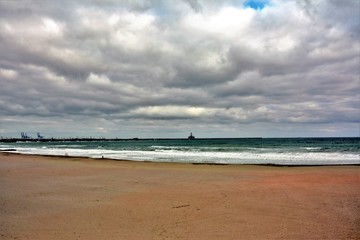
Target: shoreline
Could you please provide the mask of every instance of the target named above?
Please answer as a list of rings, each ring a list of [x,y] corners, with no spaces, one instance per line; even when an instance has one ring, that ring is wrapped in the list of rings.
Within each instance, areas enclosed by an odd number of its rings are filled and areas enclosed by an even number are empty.
[[[287,164],[265,163],[254,163],[250,164],[246,163],[242,164],[238,163],[213,163],[205,162],[201,163],[197,162],[171,162],[161,161],[139,160],[122,159],[106,158],[96,158],[84,156],[57,155],[34,154],[20,153],[15,151],[17,149],[6,149],[4,150],[0,150],[0,154],[9,154],[29,156],[42,157],[65,158],[63,159],[70,158],[68,159],[74,158],[78,158],[98,160],[114,161],[123,162],[123,161],[128,162],[136,162],[153,163],[176,164],[202,165],[227,166],[227,165],[232,166],[258,166],[281,167],[314,167],[337,166],[360,166],[360,164],[353,163],[349,164],[343,163],[344,164],[339,163],[333,164]]]
[[[36,138],[21,138],[13,137],[15,138],[8,137],[10,138],[0,138],[0,142],[3,143],[26,142],[93,142],[97,141],[101,142],[116,141],[146,141],[161,140],[159,141],[166,140],[164,141],[171,140],[190,140],[187,138],[136,138],[138,137],[130,138],[40,138],[42,139]],[[357,136],[353,137],[233,137],[225,138],[227,137],[213,138],[196,138],[196,140],[203,140],[226,139],[253,139],[257,140],[262,139],[360,139],[360,137]]]
[[[127,161],[58,156],[39,156],[0,152],[0,239],[104,239],[198,239],[202,240],[229,239],[360,239],[360,166],[335,166],[279,167],[263,165],[216,165]]]

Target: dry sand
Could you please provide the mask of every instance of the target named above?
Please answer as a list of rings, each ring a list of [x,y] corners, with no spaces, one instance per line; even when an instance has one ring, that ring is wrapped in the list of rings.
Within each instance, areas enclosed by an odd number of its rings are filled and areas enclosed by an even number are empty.
[[[246,166],[231,166],[151,163],[34,156],[0,153],[0,239],[127,239],[303,239],[360,239],[360,166],[296,167]]]

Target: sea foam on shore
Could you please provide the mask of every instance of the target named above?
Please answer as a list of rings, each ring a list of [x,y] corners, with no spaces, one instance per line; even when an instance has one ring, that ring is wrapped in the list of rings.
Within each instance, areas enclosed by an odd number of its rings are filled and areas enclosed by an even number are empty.
[[[197,163],[238,164],[264,164],[287,165],[328,165],[351,164],[360,164],[360,151],[358,145],[359,139],[333,138],[335,139],[208,139],[192,141],[182,140],[129,141],[123,142],[119,141],[105,142],[100,141],[94,142],[21,142],[10,144],[4,144],[0,145],[0,149],[14,150],[18,153],[25,154],[31,154],[61,156],[71,156],[97,158],[120,159],[139,161],[170,162]]]

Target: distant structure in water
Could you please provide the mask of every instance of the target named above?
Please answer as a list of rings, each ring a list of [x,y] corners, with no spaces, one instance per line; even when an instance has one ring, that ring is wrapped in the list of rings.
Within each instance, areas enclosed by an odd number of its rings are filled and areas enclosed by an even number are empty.
[[[189,135],[188,140],[194,140],[195,139],[195,135],[194,137],[191,131],[190,137]]]
[[[41,135],[40,134],[38,131],[37,134],[38,140],[41,140],[45,137]]]
[[[30,137],[28,137],[26,132],[21,132],[21,139],[30,139]]]
[[[29,139],[33,139],[29,136],[28,136],[26,132],[21,132],[21,139],[28,140]],[[44,139],[44,135],[43,137],[38,131],[37,134],[37,139],[40,140]]]

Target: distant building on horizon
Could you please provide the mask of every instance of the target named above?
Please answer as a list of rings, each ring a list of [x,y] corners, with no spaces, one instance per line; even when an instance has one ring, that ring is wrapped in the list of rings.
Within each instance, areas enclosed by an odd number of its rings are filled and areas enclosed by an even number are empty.
[[[39,140],[40,140],[44,138],[45,137],[39,134],[41,133],[37,132],[38,141]]]
[[[29,139],[32,137],[27,136],[27,133],[25,132],[21,132],[21,139]]]

